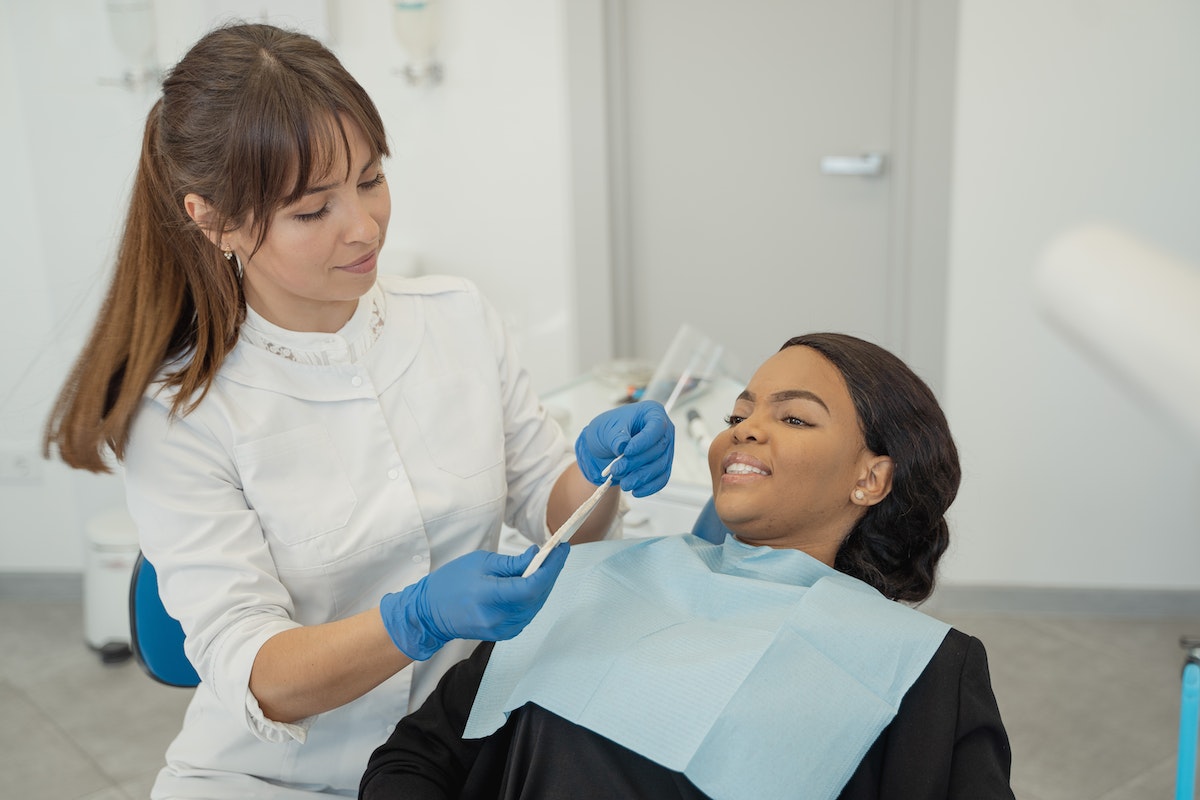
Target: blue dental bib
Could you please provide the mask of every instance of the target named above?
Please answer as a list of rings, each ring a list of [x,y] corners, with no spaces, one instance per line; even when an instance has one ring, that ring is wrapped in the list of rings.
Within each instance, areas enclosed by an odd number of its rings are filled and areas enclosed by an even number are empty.
[[[719,545],[687,535],[575,545],[546,605],[519,637],[495,645],[466,727],[465,738],[485,737],[503,725],[509,712],[531,702],[688,777],[700,790],[715,798],[795,798],[798,786],[810,798],[835,798],[943,640],[950,626],[883,597],[875,590],[799,551],[747,546],[729,536]]]

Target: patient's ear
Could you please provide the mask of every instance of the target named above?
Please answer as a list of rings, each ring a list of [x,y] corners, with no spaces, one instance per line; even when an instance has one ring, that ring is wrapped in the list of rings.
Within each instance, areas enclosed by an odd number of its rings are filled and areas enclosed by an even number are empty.
[[[853,504],[864,506],[872,506],[884,500],[891,491],[894,466],[892,459],[887,456],[870,456],[864,465],[863,471],[851,495]]]
[[[183,200],[186,213],[197,225],[204,234],[217,246],[221,247],[222,231],[214,231],[212,224],[216,216],[215,211],[208,201],[196,193],[188,193]]]

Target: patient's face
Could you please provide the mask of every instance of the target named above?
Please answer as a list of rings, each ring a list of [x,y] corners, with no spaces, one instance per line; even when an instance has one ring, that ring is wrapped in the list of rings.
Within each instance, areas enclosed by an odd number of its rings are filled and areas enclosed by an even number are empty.
[[[774,355],[759,368],[732,409],[729,427],[715,437],[709,452],[715,507],[724,524],[746,544],[799,548],[830,565],[841,541],[864,510],[851,498],[872,454],[866,449],[853,403],[840,372],[815,349],[794,345]]]

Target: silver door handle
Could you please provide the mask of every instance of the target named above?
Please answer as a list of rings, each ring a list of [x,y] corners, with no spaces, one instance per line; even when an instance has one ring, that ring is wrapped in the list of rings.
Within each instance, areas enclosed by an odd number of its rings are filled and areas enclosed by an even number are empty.
[[[822,173],[829,175],[846,176],[877,176],[882,174],[886,157],[881,153],[867,153],[859,156],[826,156],[822,158],[820,164]]]

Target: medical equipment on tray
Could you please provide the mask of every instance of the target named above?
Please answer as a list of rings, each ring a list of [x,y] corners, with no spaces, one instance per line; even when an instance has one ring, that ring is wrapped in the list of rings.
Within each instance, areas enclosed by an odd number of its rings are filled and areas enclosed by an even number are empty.
[[[655,400],[663,404],[669,414],[678,403],[701,395],[710,388],[714,380],[720,376],[724,348],[690,325],[685,324],[680,327],[641,396],[641,400]]]
[[[687,433],[700,451],[706,454],[713,438],[702,417],[698,410],[694,408],[689,408],[686,415],[687,423],[686,427]]]

